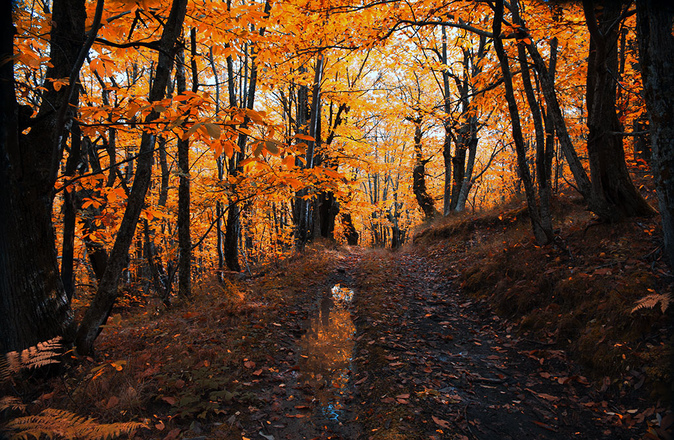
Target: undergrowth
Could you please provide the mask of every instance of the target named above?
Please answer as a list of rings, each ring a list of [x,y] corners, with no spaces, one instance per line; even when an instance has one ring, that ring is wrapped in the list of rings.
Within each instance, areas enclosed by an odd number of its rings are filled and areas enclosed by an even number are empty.
[[[0,385],[6,394],[0,399],[0,432],[10,440],[39,439],[43,438],[95,440],[113,439],[122,436],[127,436],[144,427],[143,423],[134,422],[100,423],[95,420],[64,409],[46,408],[33,415],[30,410],[35,410],[35,405],[30,405],[19,396],[7,395],[6,390],[17,390],[17,381],[26,382],[28,372],[42,369],[61,363],[63,358],[63,346],[60,336],[20,351],[13,351],[0,356]]]
[[[426,247],[433,257],[443,262],[447,277],[458,273],[461,288],[469,295],[481,300],[498,314],[516,324],[520,335],[536,343],[564,348],[587,368],[589,375],[603,384],[609,383],[623,396],[643,386],[645,379],[653,399],[669,399],[673,389],[671,319],[672,275],[662,258],[658,218],[639,218],[615,224],[598,224],[589,212],[574,200],[558,199],[555,203],[554,223],[558,229],[556,244],[540,247],[534,244],[526,209],[516,204],[473,218],[466,216],[445,219],[416,234],[415,244]]]

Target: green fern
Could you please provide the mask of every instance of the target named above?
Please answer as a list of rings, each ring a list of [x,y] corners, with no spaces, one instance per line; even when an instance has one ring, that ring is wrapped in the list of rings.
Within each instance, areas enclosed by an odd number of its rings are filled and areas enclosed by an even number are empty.
[[[658,304],[660,304],[661,311],[664,313],[667,309],[672,299],[671,293],[651,293],[637,301],[636,306],[632,309],[631,313],[643,309],[650,309],[654,308]]]
[[[7,423],[4,428],[9,440],[22,440],[39,439],[45,436],[51,439],[70,439],[103,440],[113,439],[123,435],[130,435],[137,430],[147,426],[141,423],[135,422],[100,424],[93,419],[83,417],[68,411],[56,409],[45,409],[41,414],[16,418]]]

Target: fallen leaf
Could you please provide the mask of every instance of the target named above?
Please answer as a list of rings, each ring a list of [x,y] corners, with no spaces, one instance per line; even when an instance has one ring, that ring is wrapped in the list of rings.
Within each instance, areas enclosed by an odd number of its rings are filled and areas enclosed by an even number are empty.
[[[177,399],[175,397],[167,396],[162,396],[161,399],[162,400],[167,403],[171,405],[175,405],[177,403]]]
[[[255,362],[247,360],[244,361],[244,366],[249,369],[251,369],[255,368]]]
[[[106,404],[106,409],[110,409],[118,405],[120,401],[119,397],[113,396],[108,400],[107,406]]]
[[[448,429],[452,426],[450,424],[448,421],[432,416],[433,421],[438,425],[443,428]]]
[[[557,430],[551,426],[546,424],[545,423],[533,420],[532,422],[537,425],[545,429],[553,432],[557,432]]]
[[[544,393],[537,393],[537,396],[549,401],[553,402],[559,400],[559,397],[554,396]]]

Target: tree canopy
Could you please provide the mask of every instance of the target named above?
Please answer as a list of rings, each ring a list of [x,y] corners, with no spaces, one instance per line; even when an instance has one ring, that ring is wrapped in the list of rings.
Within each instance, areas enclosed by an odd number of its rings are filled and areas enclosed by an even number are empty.
[[[630,171],[649,169],[648,114],[639,59],[636,9],[632,2],[593,1],[575,2],[386,1],[314,0],[271,1],[205,0],[37,0],[3,6],[1,85],[0,181],[3,218],[0,227],[3,316],[15,315],[18,320],[2,333],[2,351],[18,350],[60,334],[72,338],[83,353],[89,352],[124,284],[145,282],[168,304],[174,291],[189,298],[190,280],[208,272],[250,271],[250,265],[276,260],[320,238],[354,244],[399,248],[413,228],[428,218],[463,211],[484,211],[512,198],[526,201],[536,243],[543,245],[556,241],[550,210],[559,194],[578,194],[602,222],[655,213],[633,182]],[[70,311],[75,281],[97,292],[82,321],[75,323]],[[28,330],[20,322],[44,322],[41,331]]]

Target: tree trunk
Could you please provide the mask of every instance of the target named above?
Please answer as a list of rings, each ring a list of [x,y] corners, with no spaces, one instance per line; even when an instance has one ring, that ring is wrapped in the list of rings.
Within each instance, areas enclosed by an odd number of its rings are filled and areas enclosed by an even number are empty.
[[[178,293],[180,297],[187,298],[191,297],[191,278],[192,260],[190,225],[190,186],[189,139],[179,139],[178,144],[178,167],[180,171],[179,184],[178,218],[177,223],[178,228],[179,250],[178,272],[179,280]],[[191,49],[191,65],[193,77],[192,86],[192,92],[198,92],[198,83],[196,63],[196,29],[192,28],[190,33]],[[176,70],[177,90],[179,94],[186,92],[186,84],[184,62],[185,62],[184,51],[181,50],[178,55],[179,59]]]
[[[332,191],[322,191],[317,198],[317,219],[316,223],[319,227],[320,236],[334,241],[334,232],[337,215],[339,214],[339,204]],[[330,121],[329,132],[325,141],[320,143],[324,152],[331,146],[336,134],[336,130],[345,120],[345,114],[349,112],[349,108],[345,103],[341,103],[338,108],[333,121],[332,116],[332,103],[330,106]],[[332,168],[336,171],[340,165],[325,157],[321,160],[325,161],[324,167]],[[315,131],[320,135],[321,131],[320,128]],[[319,127],[321,123],[320,117],[317,123]],[[320,156],[327,156],[327,152]]]
[[[0,2],[0,80],[0,203],[5,214],[0,215],[0,323],[0,352],[23,349],[58,336],[71,337],[72,316],[59,274],[51,216],[54,184],[62,155],[64,131],[71,121],[77,104],[76,84],[56,91],[50,81],[46,82],[38,118],[19,120],[19,109],[15,95],[13,48],[15,29],[12,22],[12,2]],[[48,78],[77,78],[81,65],[78,61],[84,45],[86,12],[83,0],[55,0],[52,7],[51,64],[45,73]],[[27,126],[33,127],[27,135],[20,134]]]
[[[443,216],[448,216],[452,212],[451,205],[452,175],[451,137],[450,127],[447,121],[444,125],[445,131],[443,145],[444,175],[443,198]]]
[[[474,117],[471,117],[470,126],[470,136],[468,140],[468,155],[463,178],[461,182],[460,189],[454,208],[453,208],[455,212],[460,212],[464,211],[469,192],[471,190],[473,182],[473,174],[476,155],[478,142],[477,133],[477,122]]]
[[[430,219],[436,216],[436,212],[433,199],[427,192],[425,176],[425,165],[427,161],[423,159],[422,150],[422,138],[423,134],[422,127],[422,118],[419,116],[415,118],[406,118],[413,123],[415,128],[414,140],[415,164],[413,170],[413,191],[417,201],[424,214],[426,219]]]
[[[558,101],[556,91],[548,68],[534,43],[526,44],[527,50],[539,75],[541,85],[541,89],[544,95],[549,116],[554,125],[560,145],[562,151],[572,173],[574,177],[577,190],[589,205],[592,201],[591,186],[590,179],[587,174],[574,147],[567,129],[565,120]]]
[[[618,119],[616,104],[616,92],[618,64],[618,55],[619,23],[623,7],[622,2],[611,0],[584,0],[583,5],[587,24],[591,35],[587,77],[588,135],[587,145],[590,164],[593,202],[590,209],[606,221],[616,221],[629,217],[654,214],[652,209],[633,185],[626,164],[621,133],[624,129]]]
[[[76,340],[77,349],[82,354],[92,354],[95,340],[108,317],[118,295],[117,284],[127,259],[129,249],[144,203],[145,195],[151,179],[153,156],[156,135],[144,131],[142,136],[137,166],[131,191],[120,227],[104,274],[95,297],[86,312],[78,329]],[[150,103],[163,99],[168,82],[175,52],[174,48],[180,34],[186,11],[187,0],[174,0],[159,43],[159,53],[157,67],[149,97]],[[145,119],[146,124],[158,118],[159,114],[153,111]]]
[[[238,246],[240,231],[240,221],[239,219],[240,211],[238,203],[234,202],[229,204],[227,215],[227,221],[225,227],[224,252],[225,262],[227,267],[230,271],[241,272],[241,267],[239,263],[239,246]]]
[[[237,272],[241,270],[239,259],[240,214],[241,209],[236,198],[236,185],[232,185],[232,190],[235,195],[235,199],[230,203],[225,231],[224,250],[226,264],[229,269]],[[247,82],[248,88],[242,92],[241,101],[243,107],[252,110],[255,102],[258,75],[257,56],[253,49],[251,59],[250,77]],[[240,131],[237,142],[240,151],[234,154],[230,161],[230,175],[235,176],[241,172],[241,162],[244,160],[248,135]],[[236,101],[234,89],[234,75],[231,55],[227,57],[228,69],[229,100],[232,108]],[[271,7],[271,1],[266,0],[263,14],[269,14]],[[240,128],[247,129],[250,119],[246,115]],[[260,36],[264,35],[267,28],[263,27],[257,32]],[[247,63],[244,63],[244,70],[247,70]],[[246,72],[244,78],[248,77]]]
[[[515,99],[511,73],[507,56],[501,39],[497,37],[494,41],[494,47],[499,60],[504,81],[505,91],[505,97],[508,104],[508,109],[511,117],[512,133],[517,155],[517,160],[520,177],[525,190],[528,211],[534,234],[536,241],[540,244],[548,244],[552,239],[542,227],[540,217],[536,205],[535,194],[529,166],[526,155],[526,149],[523,137],[516,99]],[[501,35],[501,22],[503,18],[503,0],[496,1],[496,9],[493,24],[493,31],[494,35]]]
[[[314,168],[315,162],[315,151],[320,137],[318,131],[320,116],[320,90],[324,58],[320,52],[316,57],[311,104],[308,108],[308,114],[307,116],[308,96],[308,86],[301,86],[298,95],[298,113],[297,117],[298,133],[307,133],[301,129],[301,121],[305,121],[309,128],[308,135],[315,139],[306,142],[307,146],[304,169],[310,169]],[[306,244],[312,237],[312,232],[314,228],[312,211],[313,201],[306,198],[308,190],[300,190],[296,202],[298,211],[297,215],[296,242],[295,242],[297,250],[302,250]]]
[[[664,236],[664,247],[670,266],[674,266],[674,35],[672,35],[672,25],[674,21],[674,7],[671,3],[657,0],[637,0],[637,25],[640,61],[644,85],[645,98],[650,118],[650,129],[653,152],[652,162]]]
[[[344,234],[347,240],[347,244],[353,246],[358,245],[359,235],[353,223],[352,218],[350,213],[343,213],[341,217],[342,217],[342,222],[344,229]]]
[[[452,211],[451,201],[452,187],[452,177],[451,130],[451,106],[450,83],[450,71],[445,67],[442,71],[443,85],[442,89],[444,118],[443,124],[444,132],[443,148],[444,170],[443,203],[443,216],[448,216]],[[440,62],[447,67],[448,64],[447,37],[446,26],[442,26],[442,48]]]
[[[543,124],[543,119],[540,106],[532,85],[528,62],[526,55],[526,50],[522,45],[518,45],[518,59],[521,71],[522,81],[534,125],[536,148],[536,171],[538,191],[538,205],[533,208],[538,210],[540,222],[539,226],[545,238],[545,243],[552,241],[554,236],[553,231],[551,213],[549,204],[550,200],[549,193],[549,173],[547,173],[545,147],[546,149],[546,136]],[[520,23],[519,14],[515,14],[515,23]]]

